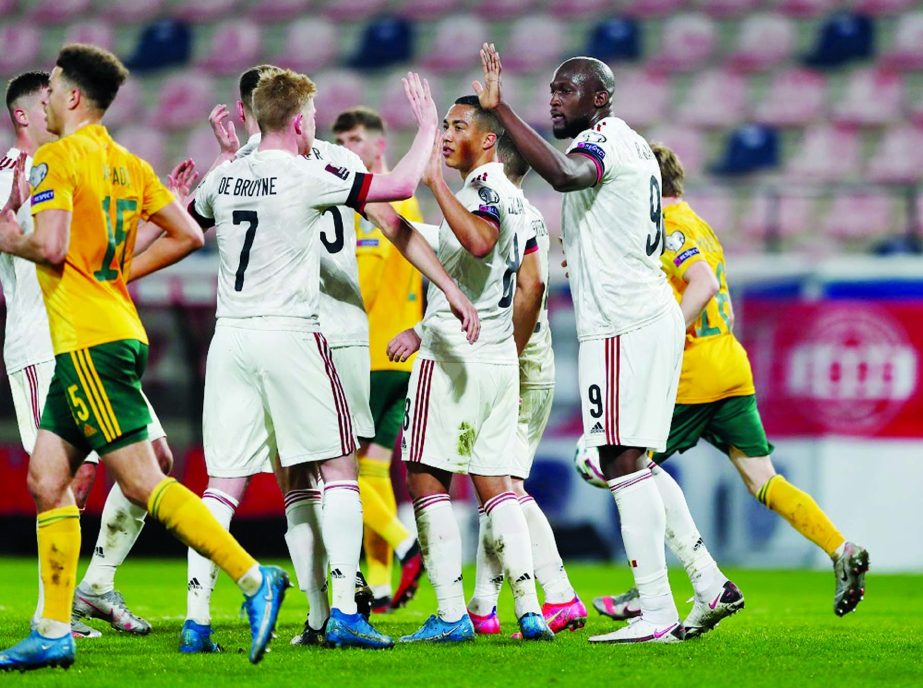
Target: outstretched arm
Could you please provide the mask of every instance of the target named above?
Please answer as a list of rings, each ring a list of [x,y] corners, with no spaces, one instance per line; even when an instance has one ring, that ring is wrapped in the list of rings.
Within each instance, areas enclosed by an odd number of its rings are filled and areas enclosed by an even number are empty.
[[[598,181],[598,168],[592,159],[578,153],[565,154],[554,147],[518,116],[512,108],[502,98],[500,57],[493,44],[484,44],[481,50],[481,56],[485,83],[474,82],[474,88],[479,98],[482,108],[493,111],[503,125],[521,154],[537,172],[558,191],[570,191],[593,187]]]

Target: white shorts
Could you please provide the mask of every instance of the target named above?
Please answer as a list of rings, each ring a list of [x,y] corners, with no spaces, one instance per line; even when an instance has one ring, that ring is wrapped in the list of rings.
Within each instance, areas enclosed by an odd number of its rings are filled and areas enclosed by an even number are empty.
[[[31,454],[34,447],[43,408],[55,367],[55,361],[51,360],[28,366],[9,375],[15,410],[22,444],[27,453]],[[152,420],[148,427],[148,436],[151,441],[166,437],[165,433],[155,412],[148,399],[142,392],[144,399],[147,404]],[[99,464],[99,456],[93,451],[86,457],[85,462]]]
[[[414,362],[406,399],[402,443],[402,458],[405,462],[418,463],[453,473],[492,476],[510,475],[511,457],[515,447],[518,398],[518,366],[451,361],[435,361],[418,357]]]
[[[647,448],[658,452],[665,449],[670,427],[682,362],[684,335],[684,325],[680,308],[676,306],[656,320],[641,328],[618,336],[580,342],[578,357],[578,372],[584,431],[587,446],[596,447],[610,445]]]
[[[370,361],[369,346],[358,346],[347,346],[331,348],[334,362],[347,398],[353,421],[353,427],[357,437],[371,440],[375,435],[374,423],[370,406]]]
[[[281,465],[285,467],[342,456],[354,451],[355,443],[348,403],[325,338],[318,333],[295,330],[264,330],[230,325],[219,320],[208,352],[204,393],[203,440],[207,472],[210,477],[246,477],[271,470],[271,459],[278,454]]]
[[[511,476],[525,480],[529,477],[534,458],[548,422],[551,412],[554,395],[554,388],[524,388],[520,390],[520,400],[517,430],[517,440],[511,468]]]

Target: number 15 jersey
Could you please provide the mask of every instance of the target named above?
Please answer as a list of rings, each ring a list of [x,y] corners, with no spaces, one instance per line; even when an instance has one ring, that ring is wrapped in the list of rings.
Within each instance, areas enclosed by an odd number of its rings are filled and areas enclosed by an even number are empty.
[[[616,336],[639,328],[653,321],[672,307],[672,293],[660,266],[660,255],[663,249],[661,185],[659,166],[647,142],[620,119],[609,116],[577,136],[566,152],[583,154],[595,163],[598,180],[593,187],[565,193],[563,203],[563,223],[564,245],[570,276],[569,280],[575,308],[578,339],[582,341]]]

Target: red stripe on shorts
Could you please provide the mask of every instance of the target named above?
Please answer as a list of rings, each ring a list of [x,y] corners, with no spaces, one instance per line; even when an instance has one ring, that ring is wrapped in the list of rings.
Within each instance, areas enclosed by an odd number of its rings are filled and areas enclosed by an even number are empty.
[[[30,397],[32,408],[33,418],[37,430],[40,425],[41,415],[39,407],[39,403],[38,382],[36,369],[34,365],[25,368],[30,390]]]
[[[415,462],[421,461],[425,442],[425,433],[428,420],[428,409],[434,362],[430,360],[422,360],[416,394],[414,414],[410,461]]]
[[[320,333],[315,333],[315,338],[318,349],[324,363],[326,372],[330,383],[337,414],[342,454],[345,455],[353,452],[354,444],[352,428],[352,420],[347,401],[326,340]]]

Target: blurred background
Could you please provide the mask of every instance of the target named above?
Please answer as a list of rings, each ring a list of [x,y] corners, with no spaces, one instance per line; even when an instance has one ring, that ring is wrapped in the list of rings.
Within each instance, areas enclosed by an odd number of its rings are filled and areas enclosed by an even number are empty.
[[[534,127],[548,134],[548,81],[560,60],[580,53],[607,61],[616,72],[615,114],[650,138],[676,149],[686,168],[687,198],[724,242],[739,335],[750,352],[763,419],[777,448],[776,467],[814,496],[849,538],[869,547],[876,569],[923,570],[923,540],[904,538],[923,480],[923,240],[923,3],[910,0],[344,0],[0,0],[0,78],[35,68],[50,69],[63,42],[91,42],[115,51],[133,72],[104,120],[119,141],[152,163],[162,175],[187,156],[206,170],[218,151],[206,118],[214,103],[234,103],[239,72],[268,61],[308,73],[318,84],[318,136],[325,137],[337,112],[359,104],[378,108],[388,123],[392,164],[409,145],[412,123],[398,78],[409,68],[427,75],[442,110],[480,77],[478,50],[483,41],[495,41],[503,59],[505,96]],[[216,259],[212,244],[182,263],[139,284],[134,294],[153,345],[144,385],[167,430],[177,460],[176,475],[196,490],[206,483],[201,447],[201,412],[205,357],[214,325]],[[555,525],[564,557],[608,558],[622,555],[616,511],[608,492],[585,485],[571,465],[580,428],[574,319],[555,241],[550,304],[558,373],[555,409],[528,486]],[[782,521],[751,499],[727,459],[702,445],[667,464],[681,482],[710,549],[725,562],[756,566],[829,566],[829,562]],[[26,457],[20,445],[9,391],[0,396],[0,520],[10,537],[0,540],[0,551],[27,552],[34,548],[34,508],[25,488]],[[238,513],[245,542],[282,554],[281,499],[274,484],[257,479]],[[525,192],[544,213],[554,236],[560,233],[560,196],[532,174]],[[468,483],[458,479],[459,515],[472,535],[475,522]],[[182,551],[148,529],[139,551]],[[87,517],[98,514],[107,491],[101,475],[91,497]],[[440,221],[426,189],[418,193],[428,222]],[[12,145],[12,128],[3,117],[0,145]],[[394,466],[398,487],[404,469]]]

